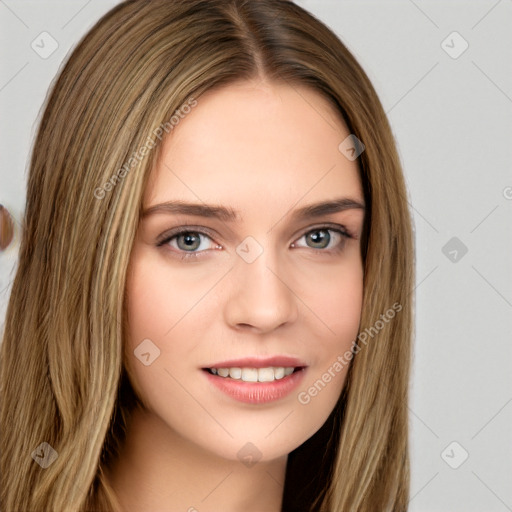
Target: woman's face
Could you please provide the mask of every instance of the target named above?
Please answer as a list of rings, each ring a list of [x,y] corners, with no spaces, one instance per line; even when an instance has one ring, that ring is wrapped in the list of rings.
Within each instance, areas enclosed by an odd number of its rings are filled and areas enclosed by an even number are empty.
[[[127,284],[128,325],[125,357],[132,384],[151,414],[173,434],[213,454],[232,460],[248,458],[270,460],[288,454],[314,434],[326,420],[340,396],[348,368],[343,356],[357,336],[361,312],[363,275],[360,246],[364,214],[363,194],[356,162],[346,157],[338,147],[350,133],[323,97],[306,88],[255,82],[243,82],[203,94],[174,128],[164,143],[162,158],[152,174],[144,197],[144,210],[150,210],[141,221],[131,258]],[[339,200],[342,207],[304,211],[304,207]],[[201,215],[205,206],[217,208]],[[187,233],[174,233],[184,225]]]

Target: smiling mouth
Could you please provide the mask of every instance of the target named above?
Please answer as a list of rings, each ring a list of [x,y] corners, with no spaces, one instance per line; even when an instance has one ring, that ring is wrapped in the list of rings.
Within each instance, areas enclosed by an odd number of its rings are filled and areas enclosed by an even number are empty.
[[[223,378],[242,381],[245,382],[271,382],[282,379],[296,372],[303,370],[305,367],[273,367],[257,368],[245,367],[243,368],[235,367],[229,368],[204,368],[203,370],[213,375]]]

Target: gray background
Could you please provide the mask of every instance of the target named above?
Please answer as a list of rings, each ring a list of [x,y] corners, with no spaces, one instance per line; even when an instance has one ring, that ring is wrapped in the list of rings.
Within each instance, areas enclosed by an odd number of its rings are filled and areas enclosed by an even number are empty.
[[[410,410],[412,474],[410,512],[459,511],[500,512],[512,509],[512,371],[512,314],[512,175],[510,171],[512,120],[512,1],[344,1],[298,0],[300,4],[329,25],[356,56],[375,86],[391,122],[406,175],[414,219],[417,248],[416,331]],[[114,0],[19,1],[0,0],[1,38],[0,110],[2,133],[0,140],[0,203],[7,207],[18,223],[14,245],[0,255],[0,325],[1,333],[19,242],[19,223],[24,207],[28,159],[40,110],[49,86],[69,51],[102,14],[118,3]],[[40,43],[44,30],[59,43],[55,52],[43,59],[30,45]]]

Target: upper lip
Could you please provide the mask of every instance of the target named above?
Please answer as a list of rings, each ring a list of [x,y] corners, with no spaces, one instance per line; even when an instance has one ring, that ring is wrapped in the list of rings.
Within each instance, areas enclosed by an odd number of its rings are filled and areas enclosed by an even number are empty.
[[[307,365],[302,361],[295,357],[287,356],[274,356],[272,357],[267,357],[263,358],[259,357],[247,357],[239,359],[233,359],[220,362],[204,367],[205,368],[229,368],[238,367],[242,368],[244,367],[255,368],[278,367],[306,367]]]

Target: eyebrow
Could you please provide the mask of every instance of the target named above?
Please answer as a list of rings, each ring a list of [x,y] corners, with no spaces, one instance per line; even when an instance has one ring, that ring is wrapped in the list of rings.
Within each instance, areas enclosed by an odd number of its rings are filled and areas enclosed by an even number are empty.
[[[142,212],[141,218],[143,219],[155,214],[177,214],[190,215],[217,219],[226,222],[240,222],[241,218],[236,210],[228,207],[195,203],[189,203],[177,200],[154,205],[149,207]],[[365,209],[365,205],[359,201],[349,198],[339,198],[337,199],[310,204],[294,211],[290,217],[294,220],[300,220],[318,217],[351,209]]]

